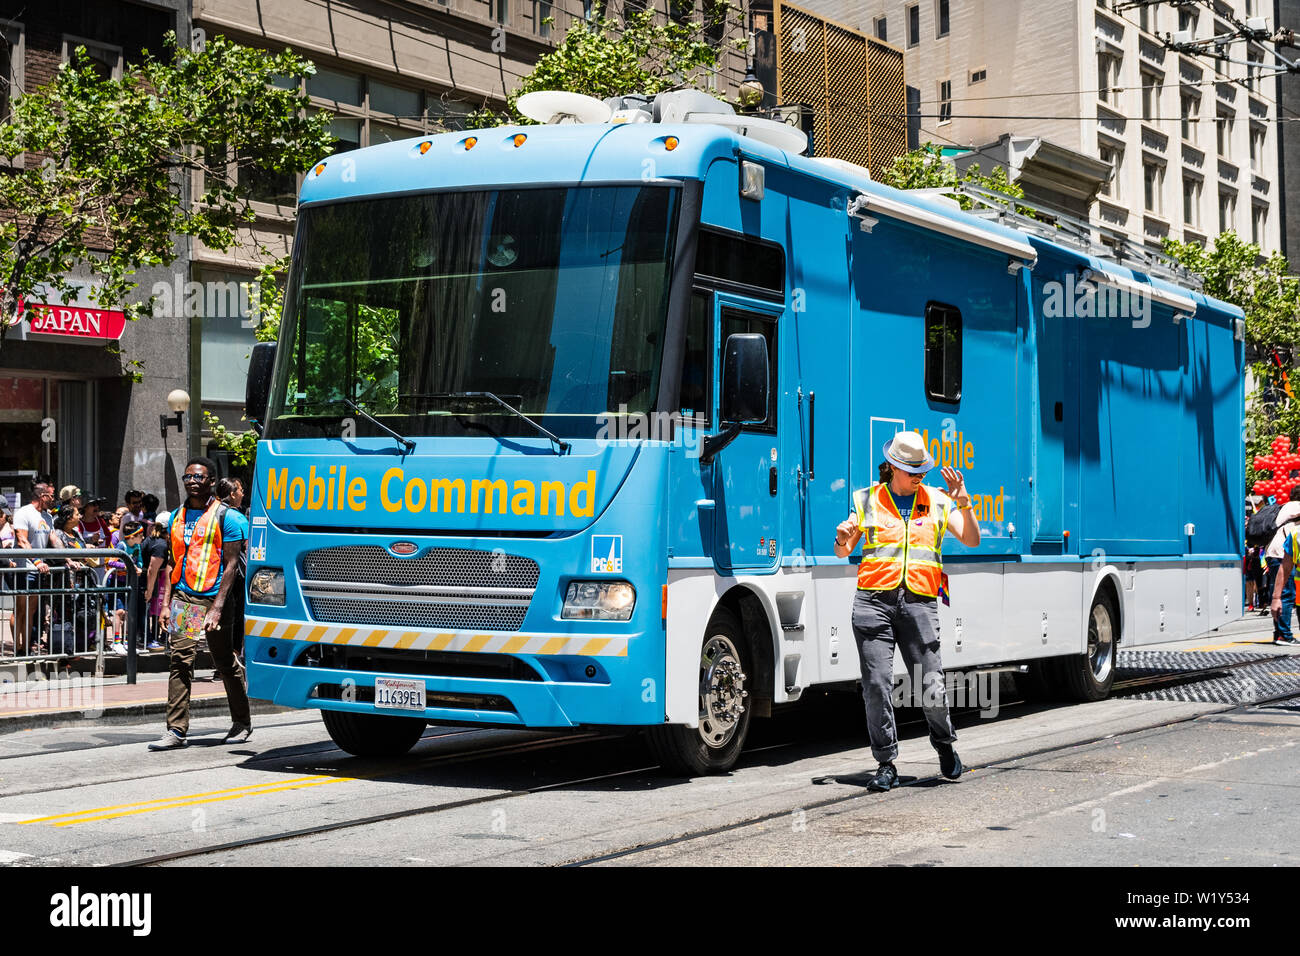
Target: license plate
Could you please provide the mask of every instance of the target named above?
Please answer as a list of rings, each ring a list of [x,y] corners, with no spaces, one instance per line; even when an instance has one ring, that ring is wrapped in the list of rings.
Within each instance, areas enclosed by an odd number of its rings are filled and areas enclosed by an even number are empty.
[[[382,678],[376,678],[374,703],[377,709],[407,710],[423,712],[426,708],[425,697],[425,683],[421,680],[413,680]]]

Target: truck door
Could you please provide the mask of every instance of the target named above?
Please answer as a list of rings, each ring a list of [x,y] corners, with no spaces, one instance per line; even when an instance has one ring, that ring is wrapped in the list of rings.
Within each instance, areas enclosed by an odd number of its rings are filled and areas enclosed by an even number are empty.
[[[1066,320],[1061,317],[1044,317],[1042,309],[1035,309],[1032,318],[1034,342],[1034,354],[1031,419],[1032,423],[1032,539],[1034,543],[1062,542],[1063,538],[1064,445],[1066,408],[1065,365],[1065,346]],[[1045,302],[1043,281],[1034,276],[1034,302]]]
[[[769,365],[769,397],[767,422],[744,427],[736,439],[718,454],[712,465],[716,516],[714,527],[715,565],[722,571],[774,569],[782,558],[779,539],[781,502],[777,411],[780,393],[777,329],[780,306],[748,300],[719,292],[715,297],[718,328],[714,381],[720,383],[723,372],[722,357],[729,334],[761,333],[767,341]],[[715,410],[720,409],[721,387],[715,388]]]

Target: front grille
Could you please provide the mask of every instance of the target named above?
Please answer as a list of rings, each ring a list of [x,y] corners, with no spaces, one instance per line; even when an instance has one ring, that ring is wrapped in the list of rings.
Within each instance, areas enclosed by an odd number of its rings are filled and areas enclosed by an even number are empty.
[[[537,584],[540,569],[534,560],[502,552],[434,547],[414,558],[397,558],[378,545],[332,547],[309,552],[303,559],[302,591],[312,616],[321,622],[431,629],[517,631],[522,625]]]
[[[379,545],[331,547],[310,552],[303,558],[303,574],[305,578],[325,581],[403,586],[420,585],[439,587],[476,588],[535,588],[539,577],[539,565],[531,559],[502,552],[449,548],[432,548],[416,557],[398,558]]]
[[[516,713],[515,708],[506,698],[496,695],[469,694],[438,691],[426,691],[426,707],[438,708]],[[320,684],[314,689],[313,697],[323,700],[344,700],[344,692],[341,684]],[[374,688],[369,686],[359,686],[349,689],[349,699],[359,703],[374,703]],[[405,715],[419,717],[419,712],[411,711]],[[393,714],[401,716],[404,712],[394,709]]]
[[[337,669],[386,674],[408,674],[421,676],[523,681],[542,681],[542,677],[535,669],[516,657],[502,654],[407,650],[357,647],[346,645],[315,644],[305,649],[296,661],[296,665],[330,669]]]

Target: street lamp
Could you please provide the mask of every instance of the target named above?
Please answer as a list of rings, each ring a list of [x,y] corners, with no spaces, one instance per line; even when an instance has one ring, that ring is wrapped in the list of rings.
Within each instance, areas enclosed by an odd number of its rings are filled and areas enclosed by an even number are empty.
[[[181,389],[173,389],[167,397],[167,403],[170,410],[174,413],[172,416],[160,415],[160,423],[161,437],[166,440],[168,427],[174,426],[179,433],[183,433],[183,415],[190,407],[191,399],[188,393]]]

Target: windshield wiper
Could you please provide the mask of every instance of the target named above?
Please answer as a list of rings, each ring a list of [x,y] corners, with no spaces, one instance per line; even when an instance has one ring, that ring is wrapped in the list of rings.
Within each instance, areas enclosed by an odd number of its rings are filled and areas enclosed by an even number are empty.
[[[551,442],[559,447],[559,454],[563,454],[571,448],[571,444],[561,439],[553,433],[508,403],[493,392],[480,391],[432,393],[422,395],[405,396],[412,397],[461,400],[487,399],[506,409],[532,426],[547,437]]]
[[[351,399],[345,397],[336,400],[346,405],[361,415],[378,428],[393,438],[404,447],[406,454],[414,451],[416,444],[413,440],[406,438],[387,426]]]

